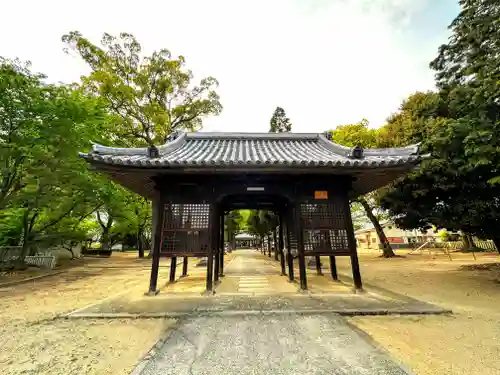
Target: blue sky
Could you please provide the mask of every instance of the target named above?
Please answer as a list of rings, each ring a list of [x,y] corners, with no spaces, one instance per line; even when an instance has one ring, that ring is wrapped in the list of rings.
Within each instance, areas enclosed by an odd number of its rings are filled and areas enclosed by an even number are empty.
[[[32,61],[34,69],[48,75],[51,81],[74,82],[88,70],[77,57],[64,54],[60,37],[70,30],[78,30],[97,43],[103,32],[117,33],[125,31],[135,34],[148,52],[165,47],[175,55],[184,55],[197,80],[210,74],[220,81],[219,92],[224,109],[220,116],[204,120],[204,131],[268,131],[270,117],[276,106],[283,107],[292,121],[294,132],[320,132],[340,124],[351,123],[367,118],[373,126],[381,126],[391,112],[396,111],[402,100],[414,91],[433,89],[433,73],[427,66],[435,56],[439,45],[445,42],[449,34],[446,27],[460,11],[456,0],[166,0],[161,1],[99,0],[46,1],[29,0],[2,4],[3,19],[0,25],[0,55]]]

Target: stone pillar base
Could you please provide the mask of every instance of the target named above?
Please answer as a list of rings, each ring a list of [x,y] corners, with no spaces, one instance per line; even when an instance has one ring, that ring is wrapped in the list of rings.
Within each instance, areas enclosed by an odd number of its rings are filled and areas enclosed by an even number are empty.
[[[316,258],[314,257],[310,257],[309,261],[308,259],[307,268],[309,269],[316,270]],[[322,263],[321,266],[323,265]]]
[[[202,257],[196,265],[196,267],[206,267],[207,265],[207,257],[204,257],[203,259]]]

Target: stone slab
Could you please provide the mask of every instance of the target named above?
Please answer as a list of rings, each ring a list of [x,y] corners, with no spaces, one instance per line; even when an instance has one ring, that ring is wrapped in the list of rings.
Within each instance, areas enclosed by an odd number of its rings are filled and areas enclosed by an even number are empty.
[[[202,375],[209,374],[240,375],[281,374],[286,375],[303,374],[314,375],[319,374],[358,375],[405,375],[409,373],[386,355],[371,345],[366,341],[337,315],[318,315],[267,316],[201,317],[182,320],[154,350],[152,354],[142,361],[131,375]]]

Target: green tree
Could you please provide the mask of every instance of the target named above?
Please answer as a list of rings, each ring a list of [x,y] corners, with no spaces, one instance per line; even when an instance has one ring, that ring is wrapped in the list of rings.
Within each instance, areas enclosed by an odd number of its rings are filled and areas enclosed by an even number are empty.
[[[249,233],[258,236],[262,245],[264,238],[268,232],[268,224],[265,220],[264,216],[262,215],[260,210],[251,210],[250,214],[248,217],[246,225]]]
[[[286,132],[290,132],[291,130],[292,125],[290,121],[286,116],[284,109],[280,107],[277,107],[274,112],[270,121],[270,128],[269,132],[277,133]]]
[[[186,69],[184,57],[173,58],[170,52],[165,49],[153,52],[150,56],[141,58],[142,47],[133,35],[123,32],[117,37],[105,33],[101,41],[102,47],[96,46],[78,32],[74,31],[63,36],[62,40],[67,46],[66,51],[75,51],[91,67],[92,73],[83,79],[83,85],[86,90],[105,99],[110,109],[117,115],[115,134],[122,143],[135,145],[140,144],[152,145],[165,142],[168,135],[176,129],[188,129],[192,131],[200,129],[205,116],[219,114],[222,109],[218,96],[214,90],[218,84],[214,77],[203,78],[198,85],[192,85],[192,72]]]
[[[463,145],[465,152],[471,163],[477,166],[487,166],[495,176],[489,181],[493,183],[500,183],[500,126],[500,31],[497,23],[500,18],[500,3],[490,0],[460,0],[461,11],[449,27],[453,31],[448,43],[441,46],[437,58],[431,62],[430,67],[436,71],[436,80],[443,96],[453,109],[451,117],[455,119],[453,131],[460,133],[466,130],[470,133],[464,140]]]
[[[430,130],[435,126],[434,119],[448,117],[448,109],[446,104],[442,99],[440,93],[429,91],[427,92],[416,92],[403,101],[397,112],[392,114],[387,120],[387,124],[379,129],[375,130],[377,141],[377,147],[401,147],[426,141]]]
[[[233,210],[226,215],[224,220],[225,232],[227,236],[227,241],[231,243],[232,248],[236,247],[235,246],[235,237],[241,230],[243,226],[242,217],[240,210]]]
[[[375,147],[379,147],[379,138],[377,129],[370,129],[368,121],[365,119],[356,124],[351,124],[338,126],[334,130],[330,132],[332,141],[347,146],[360,146],[364,148]],[[379,218],[381,214],[380,209],[376,209],[376,203],[373,192],[366,195],[358,197],[351,202],[351,210],[359,210],[358,205],[364,209],[366,215],[372,224],[382,245],[383,257],[389,258],[396,256],[385,234],[383,228],[380,224]]]
[[[329,132],[331,136],[332,141],[343,145],[352,147],[357,146],[364,147],[362,148],[378,147],[379,138],[377,129],[370,129],[368,120],[364,119],[359,122],[359,123],[343,125],[339,125],[333,130]]]
[[[499,123],[500,105],[500,71],[498,57],[500,53],[500,32],[495,22],[500,16],[500,4],[494,1],[478,0],[460,1],[462,10],[450,26],[452,33],[448,43],[440,47],[437,58],[430,65],[435,70],[441,108],[445,109],[431,115],[417,114],[416,118],[427,125],[422,147],[424,151],[432,153],[433,158],[422,164],[419,170],[395,184],[382,195],[381,204],[397,216],[398,225],[408,228],[422,228],[432,224],[437,227],[493,239],[500,251],[500,237],[498,230],[500,223],[500,190],[496,183],[499,179],[500,145]],[[413,120],[411,124],[419,124]]]
[[[1,58],[0,63],[0,156],[0,208],[3,212],[2,217],[20,221],[16,224],[11,223],[10,228],[20,228],[18,243],[23,246],[20,261],[21,267],[25,256],[34,249],[33,244],[70,217],[83,219],[95,208],[92,203],[94,198],[93,187],[89,182],[89,174],[84,162],[78,158],[77,152],[88,146],[91,138],[96,138],[103,128],[106,116],[104,109],[97,98],[87,96],[72,87],[45,84],[42,75],[31,73],[28,64]]]

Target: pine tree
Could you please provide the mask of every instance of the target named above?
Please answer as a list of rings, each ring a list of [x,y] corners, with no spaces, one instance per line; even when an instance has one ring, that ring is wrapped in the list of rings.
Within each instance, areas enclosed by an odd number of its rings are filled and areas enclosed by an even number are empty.
[[[274,112],[272,117],[270,121],[270,128],[269,132],[277,133],[286,132],[290,132],[291,130],[292,125],[290,121],[286,116],[284,109],[280,107],[277,107]]]

